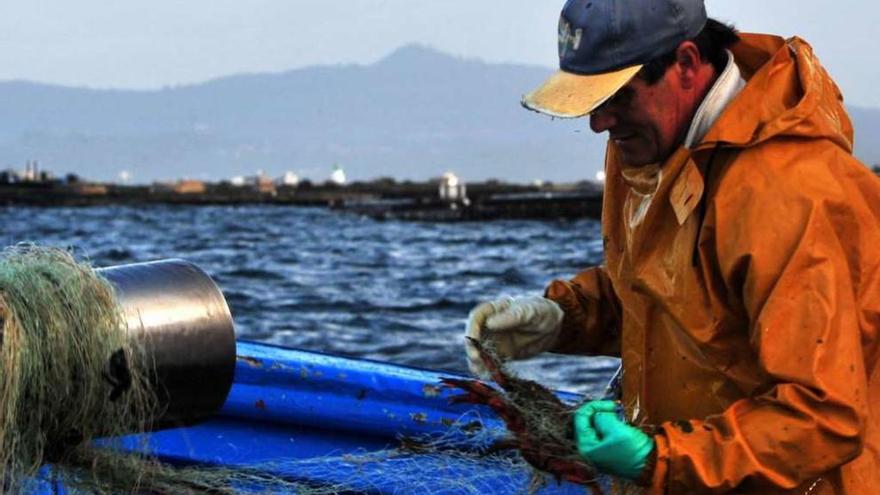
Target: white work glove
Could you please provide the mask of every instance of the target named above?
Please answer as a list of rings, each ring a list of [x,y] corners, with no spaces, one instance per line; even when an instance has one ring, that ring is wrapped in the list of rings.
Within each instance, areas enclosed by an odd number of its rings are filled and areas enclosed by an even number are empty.
[[[558,339],[564,314],[558,304],[548,298],[531,296],[518,298],[510,297],[480,304],[469,313],[466,335],[478,341],[485,341],[494,347],[499,358],[503,361],[511,359],[523,359],[537,355],[554,347]],[[475,347],[466,338],[466,348],[469,368],[475,376],[486,377],[488,373]]]

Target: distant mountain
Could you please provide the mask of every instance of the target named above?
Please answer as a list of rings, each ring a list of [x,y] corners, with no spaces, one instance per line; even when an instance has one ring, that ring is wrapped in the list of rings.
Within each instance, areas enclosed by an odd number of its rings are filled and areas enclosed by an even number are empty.
[[[129,91],[78,89],[19,82],[0,83],[0,166],[21,165],[28,159],[38,159],[44,167],[61,172],[74,171],[91,178],[112,179],[122,170],[129,170],[140,181],[183,176],[217,178],[254,173],[258,168],[273,176],[290,169],[316,180],[325,180],[335,162],[343,166],[350,178],[392,177],[422,179],[453,170],[466,179],[569,180],[592,177],[602,164],[603,142],[585,130],[585,121],[554,121],[520,108],[519,96],[540,83],[551,71],[545,68],[490,64],[452,57],[421,46],[405,46],[373,65],[315,67],[274,74],[236,75],[196,85],[152,91]]]
[[[551,71],[547,68],[486,63],[453,57],[419,45],[403,47],[375,64],[315,67],[274,74],[237,75],[190,86],[173,87],[155,91],[125,91],[59,87],[25,82],[0,82],[0,166],[21,166],[27,160],[38,159],[44,168],[62,173],[72,171],[93,179],[114,179],[121,170],[129,170],[137,181],[184,177],[216,179],[253,173],[260,168],[274,177],[289,169],[315,180],[325,180],[335,163],[342,165],[351,179],[366,179],[383,176],[424,180],[450,169],[469,180],[496,178],[521,181],[536,179],[566,181],[590,178],[601,168],[605,140],[589,132],[586,120],[553,120],[521,109],[519,97],[539,84]],[[880,136],[880,110],[852,109],[858,136]],[[857,140],[857,153],[871,163],[880,161],[880,143],[865,137]]]

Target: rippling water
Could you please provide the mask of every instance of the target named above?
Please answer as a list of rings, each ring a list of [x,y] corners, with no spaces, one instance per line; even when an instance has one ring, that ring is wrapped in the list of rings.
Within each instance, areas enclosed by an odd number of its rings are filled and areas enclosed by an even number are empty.
[[[539,294],[551,278],[570,277],[582,268],[602,262],[602,248],[598,222],[587,220],[575,222],[511,221],[449,224],[381,222],[326,210],[268,206],[224,207],[153,206],[149,207],[103,207],[50,209],[0,208],[2,245],[28,241],[74,248],[98,267],[176,257],[193,261],[207,271],[221,287],[232,310],[239,338],[268,342],[310,350],[389,361],[413,366],[465,372],[462,332],[468,312],[476,303],[505,295]],[[515,366],[521,374],[559,388],[588,393],[596,393],[616,366],[614,359],[546,356]]]

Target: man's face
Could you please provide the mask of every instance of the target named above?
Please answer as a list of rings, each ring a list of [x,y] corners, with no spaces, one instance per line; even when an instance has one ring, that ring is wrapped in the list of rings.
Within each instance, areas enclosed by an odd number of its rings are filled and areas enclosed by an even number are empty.
[[[672,71],[668,71],[661,80],[650,86],[642,78],[635,77],[613,96],[590,115],[590,128],[597,133],[609,131],[609,137],[619,149],[625,163],[631,166],[640,166],[656,163],[662,163],[682,143],[693,114],[693,108],[689,108],[678,89],[677,80]]]

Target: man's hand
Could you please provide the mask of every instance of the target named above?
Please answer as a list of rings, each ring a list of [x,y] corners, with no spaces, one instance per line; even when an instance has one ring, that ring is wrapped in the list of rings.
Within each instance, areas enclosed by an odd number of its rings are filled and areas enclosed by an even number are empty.
[[[503,360],[528,358],[550,349],[557,343],[563,317],[563,310],[554,301],[541,297],[525,297],[521,298],[507,298],[481,304],[475,307],[469,315],[466,334],[477,341],[488,341],[494,348],[499,358]],[[466,345],[469,368],[477,376],[485,377],[487,373],[477,351],[468,341]]]
[[[654,440],[640,430],[622,421],[618,416],[619,406],[615,401],[591,401],[580,407],[575,413],[574,418],[575,438],[579,453],[600,471],[631,480],[638,480],[643,476],[649,456],[655,447]]]

